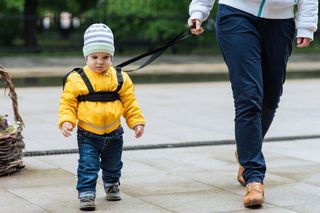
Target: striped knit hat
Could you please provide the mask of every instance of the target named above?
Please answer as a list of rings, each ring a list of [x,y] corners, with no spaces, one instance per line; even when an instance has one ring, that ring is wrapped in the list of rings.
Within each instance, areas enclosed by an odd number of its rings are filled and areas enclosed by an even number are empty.
[[[113,55],[115,50],[114,45],[113,34],[111,30],[107,25],[100,23],[95,23],[97,24],[93,24],[87,28],[84,34],[84,42],[83,51],[84,57],[86,57],[90,54],[96,52],[102,52],[109,53],[112,57]]]

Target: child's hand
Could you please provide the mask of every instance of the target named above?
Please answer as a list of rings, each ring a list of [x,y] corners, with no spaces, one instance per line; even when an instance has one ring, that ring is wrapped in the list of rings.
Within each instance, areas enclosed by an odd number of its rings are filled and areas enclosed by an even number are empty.
[[[140,138],[142,136],[144,132],[144,126],[142,125],[137,125],[133,127],[134,133],[135,131],[135,136],[136,138]]]
[[[71,123],[69,122],[64,122],[61,127],[61,131],[64,136],[67,137],[71,136],[71,132],[73,131],[73,127]]]

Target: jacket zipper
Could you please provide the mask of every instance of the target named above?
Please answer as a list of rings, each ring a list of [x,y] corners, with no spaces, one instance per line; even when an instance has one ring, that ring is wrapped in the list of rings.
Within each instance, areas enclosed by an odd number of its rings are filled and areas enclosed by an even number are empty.
[[[256,16],[260,17],[261,17],[261,16],[265,2],[267,0],[262,0],[258,13],[258,15]]]

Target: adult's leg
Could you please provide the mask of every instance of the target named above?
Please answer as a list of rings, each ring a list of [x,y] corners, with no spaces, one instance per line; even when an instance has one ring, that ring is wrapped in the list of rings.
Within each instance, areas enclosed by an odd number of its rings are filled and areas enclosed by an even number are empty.
[[[285,80],[287,62],[292,50],[292,45],[294,37],[295,29],[294,19],[287,19],[283,20],[264,20],[263,35],[263,49],[262,53],[263,75],[263,85],[264,95],[262,113],[262,132],[263,138],[268,130],[271,124],[273,119],[280,100],[283,90],[283,84]]]
[[[266,168],[264,158],[261,151],[262,147],[262,128],[261,119],[263,96],[262,66],[261,55],[261,43],[262,39],[260,35],[261,19],[231,7],[224,5],[219,5],[216,30],[218,42],[223,55],[229,70],[229,75],[232,87],[235,109],[235,135],[237,146],[237,150],[240,164],[245,168],[243,175],[246,183],[257,182],[263,183]]]

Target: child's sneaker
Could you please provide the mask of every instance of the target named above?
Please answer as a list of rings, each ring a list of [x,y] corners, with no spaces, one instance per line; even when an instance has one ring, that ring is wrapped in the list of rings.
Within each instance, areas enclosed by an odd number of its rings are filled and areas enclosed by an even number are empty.
[[[95,197],[92,195],[84,195],[79,197],[80,201],[80,210],[87,211],[91,211],[95,210]]]
[[[120,192],[119,188],[119,184],[117,182],[116,184],[110,185],[105,187],[106,197],[107,200],[110,201],[117,201],[121,200]]]

